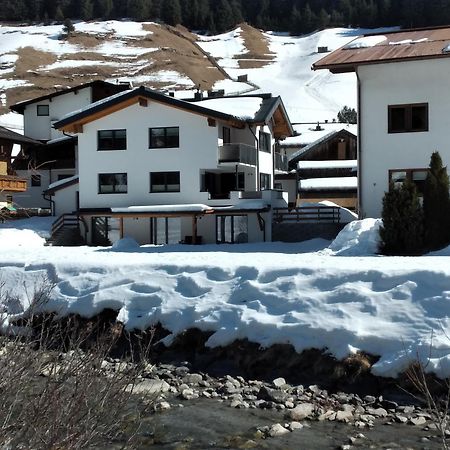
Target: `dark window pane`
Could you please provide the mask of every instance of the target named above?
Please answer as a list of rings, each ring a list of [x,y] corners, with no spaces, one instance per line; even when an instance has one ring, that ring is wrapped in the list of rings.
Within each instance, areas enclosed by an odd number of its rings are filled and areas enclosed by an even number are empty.
[[[411,128],[413,131],[428,130],[427,115],[427,107],[423,105],[424,106],[413,106],[411,109]]]
[[[406,129],[406,112],[405,108],[401,107],[397,108],[391,108],[390,110],[389,131],[393,132],[400,131],[405,131]]]
[[[40,116],[49,116],[49,105],[37,105],[37,115]]]
[[[35,174],[31,176],[31,186],[33,187],[37,187],[41,186],[41,175]]]
[[[111,173],[109,174],[99,174],[99,193],[103,194],[112,193],[127,193],[127,173]]]
[[[260,150],[265,152],[270,153],[271,151],[271,147],[270,143],[271,140],[270,135],[269,133],[261,132],[259,134],[259,144]]]
[[[167,133],[166,142],[166,147],[172,147],[170,148],[179,147],[179,131],[178,127],[172,127],[166,129]]]
[[[180,176],[179,172],[151,172],[150,175],[150,192],[180,192]]]
[[[98,130],[98,150],[125,150],[127,146],[126,145],[126,129],[121,129],[119,130]]]

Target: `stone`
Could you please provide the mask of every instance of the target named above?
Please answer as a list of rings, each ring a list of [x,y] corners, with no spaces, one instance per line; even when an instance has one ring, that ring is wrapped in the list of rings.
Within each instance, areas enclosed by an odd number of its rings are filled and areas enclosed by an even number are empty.
[[[301,403],[292,409],[287,412],[287,417],[294,421],[299,421],[312,416],[314,412],[315,406],[311,403]]]
[[[336,416],[336,415],[335,411],[331,410],[328,410],[326,411],[318,417],[319,422],[320,421],[329,420],[334,420]]]
[[[171,407],[171,406],[168,402],[164,401],[158,403],[156,409],[161,411],[165,410],[169,410]]]
[[[170,386],[167,382],[163,380],[149,379],[145,379],[134,385],[128,385],[127,390],[128,392],[132,392],[139,395],[152,395],[164,393],[168,392],[170,390]]]
[[[376,417],[387,417],[388,413],[387,412],[384,408],[367,408],[367,410],[366,410],[369,415],[372,415]]]
[[[280,377],[272,381],[272,383],[275,387],[276,388],[281,388],[286,385],[286,382],[284,378]]]
[[[350,450],[352,447],[352,445],[348,444],[344,444],[340,446],[339,449],[342,450]]]
[[[287,393],[279,390],[270,388],[265,386],[262,386],[258,393],[258,398],[261,399],[268,401],[272,401],[276,403],[284,403],[288,397]]]
[[[203,379],[202,375],[195,373],[191,373],[193,374],[187,374],[183,379],[184,382],[195,385],[198,385]]]
[[[366,427],[366,423],[365,423],[361,421],[355,421],[354,426],[357,428],[364,428]]]
[[[400,423],[406,423],[408,422],[408,418],[399,414],[396,414],[394,417],[395,420]]]
[[[288,424],[287,424],[286,428],[290,429],[292,431],[302,429],[304,427],[302,423],[295,421],[293,421]]]
[[[344,411],[337,411],[336,414],[336,420],[340,422],[344,422],[347,423],[353,419],[353,414],[351,411],[347,410],[342,410]]]
[[[375,397],[370,395],[366,395],[364,398],[364,402],[367,404],[372,404],[376,402],[376,398]]]
[[[181,397],[186,400],[190,400],[190,399],[194,398],[194,393],[192,389],[183,389],[181,392]]]
[[[268,433],[270,437],[275,437],[290,433],[291,432],[280,424],[278,423],[271,426]]]
[[[417,426],[424,425],[426,422],[426,418],[422,416],[417,416],[419,417],[410,418],[410,422],[414,425]]]

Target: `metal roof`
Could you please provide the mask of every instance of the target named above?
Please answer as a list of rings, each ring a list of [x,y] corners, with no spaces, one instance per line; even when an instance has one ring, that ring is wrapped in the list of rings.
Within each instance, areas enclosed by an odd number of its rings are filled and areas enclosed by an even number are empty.
[[[26,144],[39,145],[42,143],[41,142],[20,134],[10,130],[4,127],[0,126],[0,139],[2,140],[6,140],[14,143],[21,144]]]
[[[321,59],[312,66],[313,70],[322,69],[328,69],[334,73],[353,72],[360,65],[387,63],[412,60],[443,58],[450,57],[450,26],[442,27],[402,30],[387,33],[367,34],[359,37]],[[379,42],[371,44],[369,40],[363,41],[370,36],[380,36]],[[372,43],[376,42],[372,37]]]

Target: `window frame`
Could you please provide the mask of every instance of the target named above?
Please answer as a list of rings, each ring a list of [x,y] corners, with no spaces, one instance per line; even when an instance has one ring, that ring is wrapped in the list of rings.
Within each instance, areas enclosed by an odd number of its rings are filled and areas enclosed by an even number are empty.
[[[248,214],[217,214],[216,217],[216,244],[229,244],[248,243],[248,235],[249,231],[248,224]],[[240,234],[236,234],[235,218],[245,218],[245,225],[246,231],[242,232],[247,234],[247,241],[242,241],[240,242],[235,239]],[[228,226],[230,226],[230,240],[226,240],[225,234],[226,236],[227,217],[229,220]],[[219,235],[219,230],[221,231],[220,236]],[[220,222],[222,225],[219,227]]]
[[[272,143],[271,134],[267,132],[260,130],[259,133],[259,150],[266,153],[272,153]]]
[[[391,134],[405,133],[428,132],[429,130],[429,105],[426,101],[422,103],[400,104],[392,105],[388,105],[388,133]],[[414,128],[412,123],[413,119],[413,108],[422,108],[425,107],[425,115],[424,119],[425,123],[425,126],[421,128]],[[392,122],[392,117],[393,111],[404,109],[404,117],[405,127],[401,129],[399,128],[394,128]]]
[[[176,148],[180,148],[180,126],[171,126],[169,127],[150,127],[148,135],[148,149],[159,149]],[[163,139],[164,141],[164,145],[155,145],[154,139],[152,135],[152,130],[164,130],[164,135]],[[168,137],[167,132],[168,129],[176,129],[178,132],[176,145],[170,144],[167,141]]]
[[[104,129],[102,130],[97,130],[97,151],[118,151],[127,150],[127,129]],[[101,133],[106,133],[104,132],[112,133],[110,140],[112,141],[113,145],[110,147],[105,146],[101,146]],[[120,132],[125,132],[125,137],[118,138],[116,135]],[[117,145],[122,142],[124,139],[124,145]],[[103,138],[105,140],[109,138]]]
[[[406,169],[402,168],[403,169],[389,169],[388,176],[389,187],[396,184],[392,178],[392,175],[397,172],[405,172],[405,180],[407,180],[415,184],[417,189],[419,196],[422,196],[423,194],[416,183],[414,181],[413,176],[414,172],[424,172],[428,173],[429,172],[429,168],[410,168]],[[397,182],[397,183],[401,183],[404,181],[399,181],[401,182]]]
[[[50,115],[49,112],[49,105],[47,104],[37,104],[36,107],[37,116],[40,117],[47,117]],[[43,113],[41,112],[42,108],[45,108],[45,112]]]
[[[273,189],[270,187],[272,183],[272,174],[264,173],[265,172],[260,172],[260,186],[259,186],[261,191],[264,190],[268,190]],[[268,183],[269,187],[263,187],[263,179],[264,179],[269,182]]]
[[[128,192],[128,177],[126,172],[122,172],[120,173],[99,173],[97,179],[98,177],[98,193],[99,195],[120,194],[127,194]],[[112,175],[125,175],[126,186],[126,190],[124,191],[115,191],[115,190],[108,192],[102,192],[101,187],[102,186],[107,184],[101,184],[100,179],[101,176],[110,176]],[[111,185],[106,185],[109,186],[115,186],[115,184]]]
[[[39,174],[32,174],[30,178],[30,186],[33,187],[41,187],[42,185],[42,176]]]
[[[153,194],[160,193],[177,193],[181,192],[181,180],[180,171],[159,171],[157,172],[150,172],[149,174],[150,190],[149,192]],[[153,188],[154,184],[152,182],[152,177],[157,174],[158,175],[163,175],[164,177],[164,181],[163,185],[165,189],[163,190],[156,190]],[[168,186],[172,185],[176,185],[176,182],[175,184],[169,183],[167,181],[168,174],[178,174],[178,189],[176,190],[170,190],[169,191]]]

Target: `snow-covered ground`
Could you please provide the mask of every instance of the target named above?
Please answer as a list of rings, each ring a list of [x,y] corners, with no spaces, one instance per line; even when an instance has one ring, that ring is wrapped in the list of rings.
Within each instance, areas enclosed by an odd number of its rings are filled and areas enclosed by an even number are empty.
[[[72,248],[44,247],[40,236],[36,233],[34,244],[31,236],[36,228],[42,233],[49,224],[49,219],[15,222],[15,232],[1,224],[0,276],[4,291],[18,296],[24,307],[35,288],[48,278],[55,286],[48,308],[62,314],[73,313],[91,316],[105,308],[113,308],[119,311],[119,318],[129,328],[145,328],[159,322],[174,335],[192,326],[214,332],[206,344],[212,346],[225,345],[239,338],[247,338],[264,346],[276,343],[291,343],[299,351],[308,348],[325,348],[339,359],[360,349],[382,357],[372,370],[378,375],[393,376],[405,369],[412,360],[419,358],[426,361],[431,347],[431,362],[426,368],[443,376],[450,375],[449,315],[450,311],[450,259],[445,256],[403,257],[383,257],[375,255],[379,222],[371,219],[350,223],[332,244],[319,239],[298,244],[274,243],[227,246],[138,246],[132,241],[122,241],[113,248],[76,247]],[[20,245],[25,237],[20,230],[29,227],[26,245]]]

